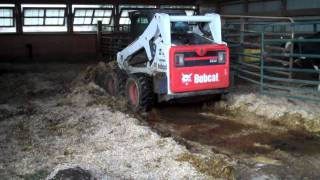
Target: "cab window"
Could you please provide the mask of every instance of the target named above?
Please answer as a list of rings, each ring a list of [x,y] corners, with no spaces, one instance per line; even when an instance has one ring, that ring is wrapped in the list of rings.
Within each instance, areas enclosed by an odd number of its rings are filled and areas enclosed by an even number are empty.
[[[149,22],[148,23],[148,18],[146,17],[140,17],[137,19],[137,23],[140,24],[148,24]]]

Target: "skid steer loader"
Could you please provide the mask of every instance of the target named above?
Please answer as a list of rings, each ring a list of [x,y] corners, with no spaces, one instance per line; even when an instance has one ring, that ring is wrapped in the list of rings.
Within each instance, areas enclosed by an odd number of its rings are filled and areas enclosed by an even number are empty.
[[[229,86],[229,50],[226,44],[222,41],[221,34],[221,23],[219,14],[208,14],[200,16],[187,16],[184,12],[178,11],[150,11],[146,10],[144,11],[137,11],[130,13],[131,25],[130,36],[135,40],[125,48],[117,53],[117,67],[104,75],[104,81],[103,85],[107,92],[114,96],[125,95],[130,106],[135,111],[147,111],[151,109],[155,102],[160,102],[183,98],[192,98],[196,100],[201,96],[209,97],[211,95],[219,96],[224,93],[226,93]]]

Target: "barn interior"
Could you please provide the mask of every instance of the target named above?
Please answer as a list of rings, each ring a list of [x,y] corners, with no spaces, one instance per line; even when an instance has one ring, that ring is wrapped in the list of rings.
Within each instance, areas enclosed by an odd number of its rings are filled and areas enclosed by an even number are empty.
[[[0,0],[0,179],[228,179],[320,179],[320,0],[148,0],[49,0]],[[144,91],[136,97],[132,97],[129,80],[133,71],[157,60],[148,56],[148,51],[128,49],[143,35],[156,13],[172,16],[171,21],[183,20],[190,26],[199,28],[202,39],[190,35],[190,30],[172,23],[169,28],[189,32],[179,36],[171,33],[172,43],[169,47],[182,46],[188,49],[195,41],[198,46],[219,45],[228,48],[227,59],[219,65],[219,53],[209,56],[218,58],[208,60],[210,67],[226,65],[225,78],[228,83],[226,88],[213,94],[200,93],[201,97],[191,95],[191,90],[178,97],[170,87],[176,87],[165,74],[143,71],[152,76],[152,107],[145,111],[130,106],[136,98],[145,97],[148,92]],[[108,76],[119,69],[127,68],[125,78],[118,76],[111,83],[118,83],[119,87],[110,89]],[[208,80],[198,79],[200,84],[206,81],[216,82],[221,76],[200,74]],[[143,47],[151,46],[151,55],[160,59],[165,55],[153,52],[154,47],[147,43]],[[157,27],[158,38],[164,38],[163,24]],[[130,63],[122,65],[119,60],[126,53]],[[213,32],[210,25],[205,27],[204,22],[216,22]],[[204,59],[205,53],[194,50],[199,59]],[[221,35],[221,42],[218,36],[205,34],[210,31]],[[195,61],[194,57],[185,57],[184,61]],[[151,19],[138,17],[145,12]],[[167,63],[163,72],[172,71]],[[194,82],[181,79],[186,86]],[[157,41],[152,37],[150,41],[161,43],[166,41]],[[200,19],[200,23],[193,23]]]

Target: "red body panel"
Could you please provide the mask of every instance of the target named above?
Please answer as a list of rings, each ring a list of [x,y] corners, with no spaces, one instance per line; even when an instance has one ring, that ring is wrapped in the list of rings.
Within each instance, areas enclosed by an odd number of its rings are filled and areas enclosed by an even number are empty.
[[[172,46],[170,50],[170,78],[170,89],[173,93],[177,93],[206,90],[228,88],[229,86],[229,50],[227,46],[222,44],[218,45],[211,44],[209,45],[204,45],[182,46]],[[225,64],[220,64],[200,66],[184,67],[176,67],[174,58],[176,53],[195,52],[199,57],[196,59],[200,60],[207,59],[204,55],[209,51],[226,51],[226,60]],[[186,61],[195,59],[197,58],[192,58],[188,57],[190,58],[185,58]],[[214,56],[207,56],[208,58],[212,58]]]

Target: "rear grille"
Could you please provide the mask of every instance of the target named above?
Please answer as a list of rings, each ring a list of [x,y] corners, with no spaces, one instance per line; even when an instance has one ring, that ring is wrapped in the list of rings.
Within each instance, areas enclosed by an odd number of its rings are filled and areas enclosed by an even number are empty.
[[[199,56],[196,52],[177,52],[174,57],[175,57],[175,61],[176,67],[185,67],[202,66],[207,66],[212,65],[225,64],[223,63],[219,63],[218,60],[218,53],[221,52],[225,52],[223,51],[207,51],[203,56]],[[178,61],[177,60],[177,56],[175,56],[180,54],[183,55],[183,63],[182,60]]]

